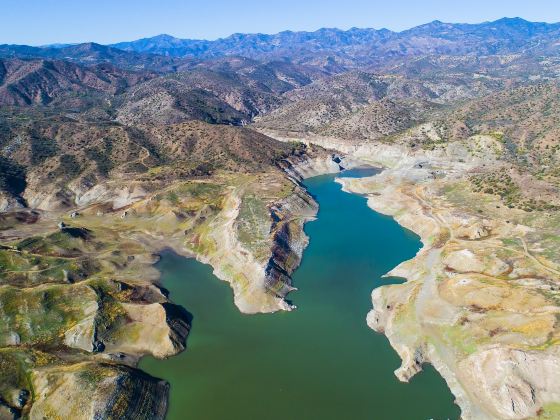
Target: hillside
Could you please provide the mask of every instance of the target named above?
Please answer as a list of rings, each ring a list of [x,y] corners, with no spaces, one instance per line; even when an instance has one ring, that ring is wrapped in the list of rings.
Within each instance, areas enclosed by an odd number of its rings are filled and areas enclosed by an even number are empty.
[[[557,168],[558,150],[560,149],[558,128],[560,123],[558,115],[554,110],[560,105],[560,89],[557,82],[530,84],[502,90],[498,92],[458,103],[454,106],[431,115],[426,120],[426,124],[432,126],[433,130],[425,130],[414,129],[403,134],[402,138],[410,142],[416,142],[432,148],[435,143],[462,140],[474,135],[492,135],[505,145],[506,157],[517,165],[521,165],[523,170],[544,176],[558,173]]]
[[[212,175],[215,171],[254,172],[274,168],[275,160],[292,153],[291,145],[278,142],[249,129],[218,125],[211,125],[196,121],[182,124],[161,126],[83,123],[67,119],[58,118],[39,121],[17,122],[3,126],[0,144],[2,148],[3,172],[0,176],[3,187],[3,193],[14,198],[22,197],[31,207],[48,209],[71,207],[82,194],[97,184],[113,178],[147,178],[155,180],[171,180]]]
[[[124,71],[110,65],[104,64],[86,67],[63,61],[39,60],[0,59],[0,106],[48,105],[58,100],[58,104],[62,105],[63,100],[73,99],[79,101],[80,97],[100,95],[116,95],[124,92],[127,88],[150,78],[148,73],[135,73]]]
[[[300,132],[318,136],[335,137],[350,141],[372,140],[394,134],[426,118],[429,113],[445,105],[481,96],[499,88],[505,82],[498,80],[476,79],[451,76],[439,79],[418,79],[360,71],[353,71],[323,79],[284,94],[282,104],[276,109],[255,119],[255,128],[286,134]]]
[[[158,77],[130,89],[119,99],[122,104],[117,111],[117,120],[124,123],[152,122],[157,124],[178,122],[193,119],[197,119],[215,123],[225,123],[239,125],[250,121],[254,116],[268,111],[278,106],[280,94],[312,82],[303,71],[288,63],[262,63],[241,59],[229,59],[197,65],[188,71]]]
[[[256,115],[267,112],[279,105],[279,95],[325,76],[320,70],[294,65],[288,62],[262,62],[236,57],[230,57],[201,63],[191,63],[165,74],[143,71],[132,71],[107,63],[84,65],[73,61],[9,58],[0,60],[0,105],[15,107],[49,107],[53,113],[57,111],[72,112],[75,119],[117,121],[128,124],[146,123],[165,124],[193,120],[240,125],[249,121]]]

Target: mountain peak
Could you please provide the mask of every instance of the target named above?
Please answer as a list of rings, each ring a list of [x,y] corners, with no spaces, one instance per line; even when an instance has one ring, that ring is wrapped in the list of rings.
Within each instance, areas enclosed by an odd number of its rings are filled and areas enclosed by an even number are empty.
[[[168,34],[160,34],[150,38],[153,40],[168,41],[178,40],[179,38],[173,36]]]
[[[492,23],[496,23],[513,24],[529,24],[532,23],[520,17],[511,17],[513,18],[508,17],[504,17],[502,18],[497,20]]]
[[[87,43],[76,44],[65,47],[60,48],[61,51],[88,52],[104,52],[112,49],[111,47],[92,42],[85,42]]]

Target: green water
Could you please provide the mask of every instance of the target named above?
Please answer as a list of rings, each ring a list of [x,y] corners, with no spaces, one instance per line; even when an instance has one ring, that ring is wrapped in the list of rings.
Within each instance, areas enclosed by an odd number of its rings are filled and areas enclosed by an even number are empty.
[[[209,266],[166,252],[158,265],[172,300],[188,309],[193,317],[191,333],[187,342],[188,349],[180,355],[163,361],[145,358],[139,366],[154,376],[168,380],[171,385],[168,419],[290,419],[458,419],[459,411],[443,379],[429,365],[408,384],[400,383],[392,373],[401,362],[384,336],[376,333],[367,327],[365,317],[371,306],[370,293],[376,287],[392,281],[379,278],[398,263],[415,255],[421,244],[416,235],[403,229],[392,219],[368,210],[364,197],[343,193],[331,174],[309,179],[304,183],[320,204],[318,219],[304,226],[310,240],[301,265],[293,275],[294,285],[300,289],[288,296],[299,308],[294,312],[260,315],[243,315],[234,307],[230,286],[214,277]],[[359,171],[347,171],[346,176],[364,175]]]

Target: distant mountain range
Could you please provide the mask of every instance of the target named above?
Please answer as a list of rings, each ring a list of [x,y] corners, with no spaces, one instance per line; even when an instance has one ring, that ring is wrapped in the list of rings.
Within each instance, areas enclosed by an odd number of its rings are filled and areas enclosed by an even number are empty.
[[[228,37],[212,41],[206,40],[178,39],[167,34],[104,46],[94,43],[74,44],[57,44],[41,47],[34,47],[19,45],[0,45],[0,57],[68,59],[85,63],[110,62],[131,67],[147,69],[164,69],[183,64],[176,59],[207,59],[234,55],[258,59],[289,59],[296,62],[309,64],[323,62],[324,66],[345,66],[370,65],[405,56],[433,54],[459,55],[472,54],[483,55],[521,53],[533,50],[541,54],[557,53],[560,39],[560,23],[530,22],[520,18],[503,18],[495,21],[476,24],[460,24],[435,21],[400,32],[396,32],[385,29],[364,29],[354,28],[346,30],[323,28],[313,32],[299,32],[285,31],[275,34],[234,34]]]
[[[276,122],[282,114],[295,124],[303,118],[302,108],[323,115],[314,125],[352,111],[371,100],[346,96],[344,109],[337,102],[333,116],[325,110],[334,106],[328,101],[325,109],[325,88],[329,97],[344,86],[369,93],[373,73],[397,75],[410,79],[406,82],[384,79],[382,85],[389,91],[381,95],[388,100],[407,98],[444,102],[470,98],[528,81],[556,79],[560,73],[560,62],[557,58],[560,44],[560,24],[536,23],[517,18],[504,18],[496,21],[477,24],[453,24],[436,21],[400,32],[383,29],[321,29],[314,32],[282,32],[274,35],[256,34],[237,34],[213,41],[180,39],[166,35],[110,45],[87,43],[71,45],[59,44],[40,47],[0,44],[0,106],[47,106],[81,113],[85,110],[96,118],[130,124],[144,121],[166,123],[197,119],[216,123],[243,124],[287,104],[277,115]],[[375,115],[400,106],[386,103],[381,109],[376,105],[371,108]],[[357,71],[369,73],[365,77],[349,75],[320,82],[326,78]],[[288,92],[313,83],[313,87],[293,95]]]
[[[265,56],[300,55],[330,51],[342,52],[350,57],[376,53],[394,55],[432,53],[445,54],[463,54],[468,53],[489,54],[519,52],[533,47],[544,46],[558,37],[560,29],[560,24],[537,23],[518,18],[505,18],[494,21],[477,24],[458,24],[435,21],[400,32],[395,32],[385,29],[365,29],[353,28],[345,31],[337,29],[323,28],[313,32],[298,32],[286,31],[271,35],[261,34],[234,34],[228,37],[214,41],[183,39],[176,38],[169,35],[161,35],[129,42],[120,42],[111,46],[122,50],[157,54],[176,57],[218,57],[226,55],[239,55],[256,58]]]

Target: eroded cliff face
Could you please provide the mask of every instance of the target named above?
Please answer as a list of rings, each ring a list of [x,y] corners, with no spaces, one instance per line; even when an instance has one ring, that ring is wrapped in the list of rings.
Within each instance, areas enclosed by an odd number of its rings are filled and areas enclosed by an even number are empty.
[[[143,418],[147,419],[158,418],[164,418],[167,407],[167,400],[169,385],[164,381],[153,378],[136,369],[112,364],[96,363],[81,363],[56,367],[43,368],[34,370],[31,375],[35,397],[29,413],[29,418],[73,418],[106,419]]]
[[[295,184],[294,192],[289,196],[273,204],[270,209],[273,222],[271,226],[272,240],[272,254],[265,268],[267,289],[283,298],[294,289],[291,280],[291,275],[300,264],[303,252],[308,244],[308,239],[304,232],[304,223],[316,217],[318,205],[300,184],[303,179],[323,174],[337,173],[344,169],[345,162],[338,154],[328,153],[323,153],[315,157],[304,156],[283,160],[279,166],[289,175],[289,179]],[[349,167],[353,163],[348,162]]]
[[[291,279],[291,275],[300,264],[303,252],[308,243],[308,239],[303,230],[303,226],[305,222],[315,217],[318,207],[315,201],[299,185],[293,194],[274,204],[270,210],[273,222],[271,227],[272,239],[272,254],[265,268],[265,283],[267,290],[283,298],[293,289]]]

